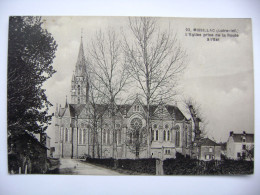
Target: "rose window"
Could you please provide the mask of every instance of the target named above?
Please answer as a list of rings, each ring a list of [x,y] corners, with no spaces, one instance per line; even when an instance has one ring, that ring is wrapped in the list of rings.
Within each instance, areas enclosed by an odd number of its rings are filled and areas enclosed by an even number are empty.
[[[140,129],[142,126],[142,120],[139,118],[134,118],[131,122],[130,126],[131,124],[131,128],[136,129]]]

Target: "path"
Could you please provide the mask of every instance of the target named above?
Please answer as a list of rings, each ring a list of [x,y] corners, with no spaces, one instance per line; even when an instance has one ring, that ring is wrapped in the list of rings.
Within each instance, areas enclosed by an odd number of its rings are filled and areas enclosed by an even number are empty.
[[[81,162],[80,160],[72,159],[60,159],[60,163],[61,163],[59,170],[60,174],[87,175],[122,175],[122,174],[112,170],[105,168],[93,165],[85,162]]]

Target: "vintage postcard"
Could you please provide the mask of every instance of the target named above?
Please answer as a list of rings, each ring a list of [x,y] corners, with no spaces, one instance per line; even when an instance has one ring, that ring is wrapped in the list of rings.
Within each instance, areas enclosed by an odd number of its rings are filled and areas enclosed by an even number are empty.
[[[254,173],[254,93],[252,31],[251,19],[178,18],[148,17],[24,17],[14,16],[9,18],[8,69],[8,130],[8,170],[10,174],[52,174],[97,175],[246,175]]]

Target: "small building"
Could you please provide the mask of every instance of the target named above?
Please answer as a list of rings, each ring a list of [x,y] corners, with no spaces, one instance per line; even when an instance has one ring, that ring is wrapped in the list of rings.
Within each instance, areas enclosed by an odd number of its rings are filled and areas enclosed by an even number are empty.
[[[27,131],[22,132],[18,137],[13,138],[12,143],[13,144],[11,150],[8,154],[8,165],[9,173],[13,174],[22,173],[22,174],[27,173],[46,173],[47,169],[47,147],[38,140],[36,136],[31,133]]]
[[[212,140],[208,138],[202,138],[198,141],[193,143],[192,152],[191,157],[194,158],[201,160],[207,161],[214,160],[221,160],[221,146]]]
[[[250,134],[245,132],[244,130],[242,134],[237,134],[232,131],[231,130],[227,143],[227,158],[237,160],[242,160],[240,159],[249,160],[253,160],[254,144],[254,134]]]

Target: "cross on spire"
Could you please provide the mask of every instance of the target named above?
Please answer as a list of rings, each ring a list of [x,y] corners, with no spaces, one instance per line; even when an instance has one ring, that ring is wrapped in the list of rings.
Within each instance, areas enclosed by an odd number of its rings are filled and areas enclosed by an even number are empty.
[[[81,42],[83,38],[83,28],[81,28]]]

